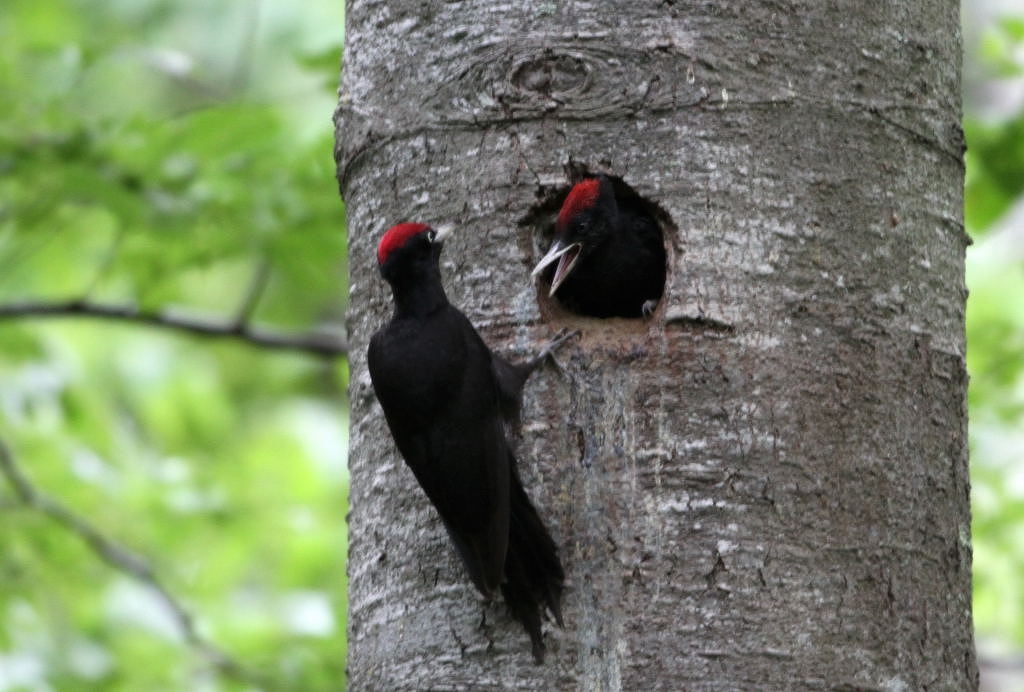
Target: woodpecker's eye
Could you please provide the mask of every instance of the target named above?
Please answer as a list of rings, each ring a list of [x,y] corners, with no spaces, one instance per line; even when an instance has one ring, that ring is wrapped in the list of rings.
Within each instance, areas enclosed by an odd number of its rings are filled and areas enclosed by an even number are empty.
[[[433,243],[435,240],[437,236],[437,232],[435,230],[431,229],[427,231],[427,238],[429,242]]]

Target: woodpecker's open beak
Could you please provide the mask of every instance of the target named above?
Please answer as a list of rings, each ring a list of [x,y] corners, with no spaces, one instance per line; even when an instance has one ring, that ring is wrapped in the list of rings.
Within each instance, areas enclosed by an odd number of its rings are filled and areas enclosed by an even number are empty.
[[[453,231],[456,225],[449,223],[441,224],[433,227],[434,234],[431,240],[432,243],[442,243]]]
[[[548,252],[538,263],[530,276],[535,277],[558,258],[559,262],[552,280],[549,297],[553,296],[557,289],[569,274],[577,261],[582,247],[581,243],[573,243],[565,246],[561,240],[555,240]]]

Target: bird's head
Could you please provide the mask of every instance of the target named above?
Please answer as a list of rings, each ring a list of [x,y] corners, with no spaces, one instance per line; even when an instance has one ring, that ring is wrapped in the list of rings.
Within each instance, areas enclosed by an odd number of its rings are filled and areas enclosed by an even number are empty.
[[[439,274],[438,262],[443,241],[451,232],[453,227],[448,225],[435,228],[419,223],[401,223],[390,228],[384,235],[379,244],[377,253],[378,265],[382,276],[390,283]]]
[[[547,253],[538,263],[531,274],[536,277],[557,260],[558,264],[551,280],[550,297],[554,294],[580,260],[584,258],[605,240],[613,230],[614,221],[618,213],[611,181],[604,175],[585,179],[573,186],[562,205],[556,220],[554,241]]]

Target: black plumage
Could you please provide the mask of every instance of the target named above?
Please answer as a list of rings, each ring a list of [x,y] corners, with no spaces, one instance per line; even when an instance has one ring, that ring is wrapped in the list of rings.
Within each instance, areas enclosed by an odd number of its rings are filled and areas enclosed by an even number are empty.
[[[542,275],[551,286],[549,295],[556,296],[565,307],[580,314],[597,317],[638,317],[651,313],[663,294],[666,272],[666,258],[662,234],[657,222],[642,206],[635,196],[618,195],[611,179],[603,174],[580,181],[571,189],[562,206],[555,223],[555,238],[552,246],[533,271],[534,276]]]
[[[420,224],[399,224],[384,234],[377,253],[381,274],[391,285],[395,306],[393,318],[372,336],[368,352],[368,365],[374,389],[400,453],[439,514],[475,587],[489,598],[500,588],[510,611],[530,635],[534,658],[540,663],[545,653],[540,624],[548,611],[561,626],[560,605],[564,575],[555,544],[522,486],[506,429],[517,424],[524,381],[550,351],[525,364],[512,364],[490,351],[468,319],[449,302],[441,284],[439,259],[444,233]]]

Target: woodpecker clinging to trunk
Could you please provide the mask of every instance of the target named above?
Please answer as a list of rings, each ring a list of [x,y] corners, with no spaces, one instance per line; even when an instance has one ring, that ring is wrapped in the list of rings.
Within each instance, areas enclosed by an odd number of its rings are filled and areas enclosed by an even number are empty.
[[[534,268],[533,277],[542,274],[551,286],[549,296],[555,296],[567,308],[580,314],[598,317],[638,317],[651,313],[663,294],[666,271],[666,258],[661,231],[655,219],[633,201],[617,197],[613,182],[605,174],[581,180],[571,189],[557,216],[554,241],[548,252]]]
[[[533,361],[515,366],[490,351],[468,319],[449,302],[441,284],[439,257],[447,230],[436,230],[422,224],[402,223],[387,230],[379,245],[377,255],[381,275],[391,285],[395,308],[392,319],[373,335],[367,355],[372,384],[398,449],[438,513],[475,587],[488,598],[500,589],[511,612],[530,635],[534,659],[540,664],[545,654],[540,622],[550,613],[561,626],[560,600],[565,578],[555,545],[522,486],[506,429],[518,419],[522,390],[528,376],[565,337],[555,341]]]

